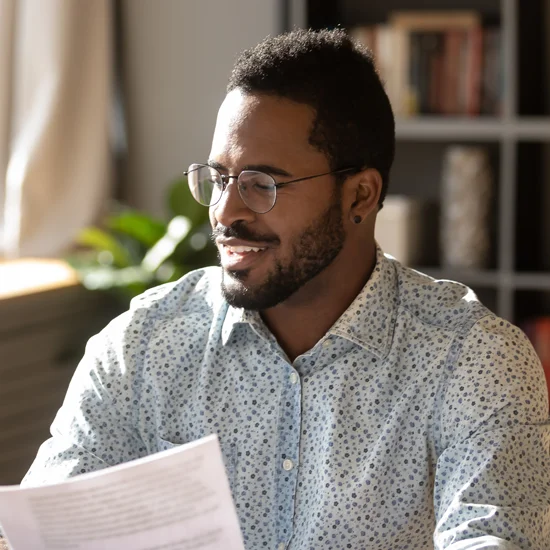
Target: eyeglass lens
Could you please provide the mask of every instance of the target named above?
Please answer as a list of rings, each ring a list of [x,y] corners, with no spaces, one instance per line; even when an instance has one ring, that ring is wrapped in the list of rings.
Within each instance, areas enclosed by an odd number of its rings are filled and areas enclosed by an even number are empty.
[[[271,176],[262,172],[252,171],[243,171],[239,176],[237,182],[238,191],[244,203],[252,210],[258,213],[264,213],[272,209],[276,200],[276,187],[275,182]],[[189,169],[188,181],[193,197],[201,204],[208,206],[215,205],[220,199],[224,188],[224,184],[221,174],[215,169],[205,165],[191,165]]]

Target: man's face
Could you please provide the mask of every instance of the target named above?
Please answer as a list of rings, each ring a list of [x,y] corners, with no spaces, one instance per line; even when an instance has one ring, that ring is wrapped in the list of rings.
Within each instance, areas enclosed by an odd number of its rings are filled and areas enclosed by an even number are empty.
[[[260,310],[270,308],[298,294],[301,288],[325,269],[336,257],[342,248],[345,240],[340,199],[340,191],[331,175],[278,188],[276,205],[268,213],[258,214],[249,209],[240,198],[234,178],[224,192],[219,203],[210,208],[210,217],[223,271],[222,290],[227,301],[234,306]],[[234,89],[226,98],[219,111],[209,162],[223,174],[237,175],[244,169],[259,170],[271,174],[277,183],[330,171],[326,156],[309,144],[308,139],[315,113],[309,107],[283,98],[263,95],[247,95]]]

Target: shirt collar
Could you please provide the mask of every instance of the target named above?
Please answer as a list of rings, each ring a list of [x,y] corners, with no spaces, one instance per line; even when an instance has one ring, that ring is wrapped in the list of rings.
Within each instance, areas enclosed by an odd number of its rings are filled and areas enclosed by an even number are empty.
[[[246,310],[242,308],[236,308],[232,306],[228,306],[224,321],[222,327],[221,335],[222,339],[222,343],[225,347],[230,338],[234,328],[239,324],[247,324],[251,326],[256,333],[268,340],[273,340],[274,336],[269,331],[263,322],[260,315],[257,311]]]
[[[329,334],[345,338],[366,349],[379,358],[383,358],[388,354],[390,349],[397,310],[398,293],[397,286],[398,281],[393,259],[383,253],[377,244],[376,251],[376,264],[368,281],[349,307],[330,329]]]
[[[349,307],[327,333],[347,339],[368,350],[376,356],[382,358],[386,356],[390,348],[395,317],[397,310],[397,275],[391,257],[386,257],[377,245],[375,267],[368,281]],[[249,324],[255,332],[263,336],[268,340],[274,339],[262,321],[258,312],[246,310],[229,306],[222,327],[222,340],[223,346],[227,344],[234,328],[238,324]]]

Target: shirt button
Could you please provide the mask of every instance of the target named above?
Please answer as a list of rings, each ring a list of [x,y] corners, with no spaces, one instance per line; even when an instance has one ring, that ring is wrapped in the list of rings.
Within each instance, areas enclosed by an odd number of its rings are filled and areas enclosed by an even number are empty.
[[[284,542],[280,542],[278,546],[278,550],[285,550],[286,545],[285,544]]]
[[[322,348],[327,348],[331,346],[332,344],[331,340],[329,339],[328,339],[324,341],[322,345],[324,347]]]
[[[292,384],[296,384],[298,382],[299,378],[298,374],[296,372],[292,372],[290,375],[290,381]]]
[[[283,462],[283,466],[284,470],[289,471],[294,467],[293,462],[289,459],[285,459]]]

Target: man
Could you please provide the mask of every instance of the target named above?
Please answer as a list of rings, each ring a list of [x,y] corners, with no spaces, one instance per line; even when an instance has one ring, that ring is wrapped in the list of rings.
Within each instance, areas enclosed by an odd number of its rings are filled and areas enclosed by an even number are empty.
[[[297,31],[267,40],[238,58],[219,114],[208,162],[189,166],[189,182],[195,198],[208,207],[222,267],[195,271],[176,283],[158,287],[134,300],[131,309],[91,340],[52,428],[53,438],[44,444],[23,483],[27,485],[50,482],[154,453],[216,432],[219,436],[246,548],[421,550],[428,549],[548,549],[550,542],[550,433],[547,396],[541,366],[523,333],[484,308],[469,289],[457,283],[437,281],[404,267],[377,248],[374,238],[375,219],[386,194],[395,145],[393,113],[369,53],[354,45],[342,31]]]

